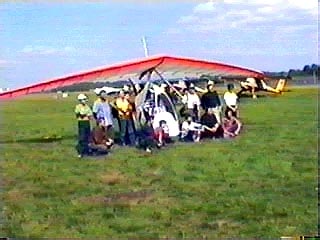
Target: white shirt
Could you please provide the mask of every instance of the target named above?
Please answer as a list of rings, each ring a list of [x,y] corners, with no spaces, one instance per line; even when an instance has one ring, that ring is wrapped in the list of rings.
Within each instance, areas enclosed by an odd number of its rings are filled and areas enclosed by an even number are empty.
[[[189,124],[188,121],[184,121],[182,124],[181,129],[184,131],[194,131],[201,130],[202,125],[200,123],[192,122]]]
[[[194,107],[194,105],[196,105],[200,106],[200,100],[199,96],[195,93],[193,94],[187,93],[187,108],[189,109],[193,109]]]
[[[236,94],[236,93],[227,91],[227,92],[224,93],[224,100],[227,106],[235,106],[237,105],[237,101],[238,97]]]

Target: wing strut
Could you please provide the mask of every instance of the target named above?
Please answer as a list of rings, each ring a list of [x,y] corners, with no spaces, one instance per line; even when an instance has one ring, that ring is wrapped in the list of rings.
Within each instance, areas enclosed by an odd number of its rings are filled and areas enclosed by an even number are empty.
[[[170,87],[171,88],[176,92],[178,96],[182,99],[183,97],[179,91],[167,80],[162,77],[162,76],[156,68],[154,68],[153,71],[159,76],[161,80],[167,83]]]

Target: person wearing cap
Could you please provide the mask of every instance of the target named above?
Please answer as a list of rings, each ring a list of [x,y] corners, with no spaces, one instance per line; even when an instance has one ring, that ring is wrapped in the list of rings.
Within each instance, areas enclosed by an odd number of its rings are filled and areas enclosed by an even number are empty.
[[[130,102],[126,96],[128,94],[130,94],[128,92],[120,91],[119,95],[116,100],[114,105],[118,111],[119,120],[120,126],[120,137],[122,145],[126,145],[129,141],[131,145],[135,143],[134,128],[131,120],[133,108],[132,104]]]
[[[91,110],[91,109],[87,103],[88,99],[86,95],[84,94],[79,94],[77,98],[79,102],[76,106],[74,111],[76,115],[76,117],[78,121],[78,143],[76,147],[78,153],[78,157],[80,158],[84,155],[89,153],[88,144],[89,144],[90,128],[90,118],[91,120],[93,114]]]
[[[195,88],[193,84],[192,83],[189,87],[189,91],[186,93],[184,101],[186,102],[187,112],[188,115],[192,116],[192,117],[194,121],[198,121],[200,117],[200,99],[196,92],[195,93]]]
[[[225,116],[226,117],[228,116],[228,112],[231,111],[231,113],[233,116],[238,118],[239,116],[238,107],[237,102],[238,104],[238,98],[237,94],[233,91],[234,87],[234,85],[232,84],[228,84],[227,87],[227,91],[225,92],[223,97],[226,105]]]
[[[93,107],[93,112],[97,121],[97,125],[101,124],[102,121],[104,125],[104,129],[108,132],[108,135],[113,136],[113,119],[111,107],[107,99],[107,95],[105,91],[101,91],[99,97],[100,100],[95,102],[95,104]]]
[[[201,100],[201,104],[202,108],[206,111],[208,111],[209,108],[211,108],[219,124],[221,123],[221,102],[218,94],[214,89],[214,82],[212,81],[208,81],[207,85],[207,89],[208,91],[204,94],[202,95]]]

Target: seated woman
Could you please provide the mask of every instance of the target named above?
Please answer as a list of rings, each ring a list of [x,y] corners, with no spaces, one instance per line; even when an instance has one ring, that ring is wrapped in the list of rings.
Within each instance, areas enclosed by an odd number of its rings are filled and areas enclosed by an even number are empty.
[[[223,119],[223,123],[224,137],[228,138],[232,138],[238,135],[242,126],[241,122],[235,117],[233,116],[232,111],[227,111],[226,114],[227,116]]]
[[[212,108],[208,108],[201,118],[201,123],[203,127],[203,131],[201,133],[201,139],[206,138],[222,138],[224,137],[223,130],[222,126],[219,124],[215,116]]]
[[[189,142],[197,142],[201,139],[200,138],[202,127],[202,125],[198,123],[192,121],[192,116],[187,116],[185,121],[182,124],[181,129],[181,133],[180,138],[182,141]]]
[[[99,121],[99,125],[92,129],[89,140],[89,152],[91,152],[93,154],[107,154],[109,149],[113,146],[114,140],[107,136],[106,131],[104,124],[104,121],[100,119]]]

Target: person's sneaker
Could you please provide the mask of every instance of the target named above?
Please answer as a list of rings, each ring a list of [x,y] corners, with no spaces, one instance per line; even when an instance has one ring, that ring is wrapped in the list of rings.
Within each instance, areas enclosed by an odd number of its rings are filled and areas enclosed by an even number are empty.
[[[78,158],[82,158],[82,155],[80,154],[79,153]]]
[[[152,152],[150,148],[146,148],[146,152],[151,153]]]

